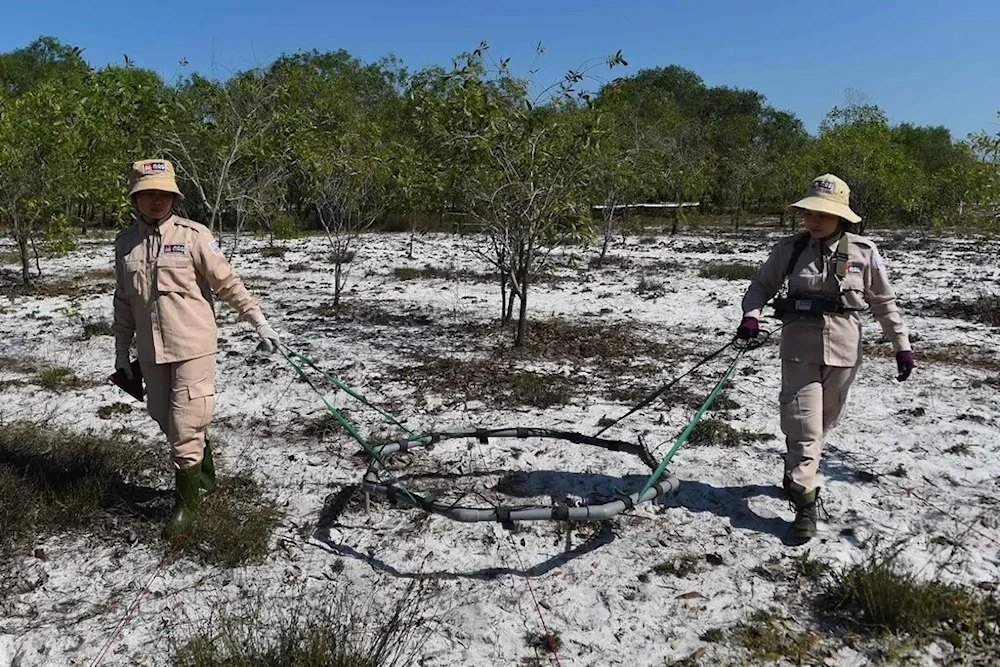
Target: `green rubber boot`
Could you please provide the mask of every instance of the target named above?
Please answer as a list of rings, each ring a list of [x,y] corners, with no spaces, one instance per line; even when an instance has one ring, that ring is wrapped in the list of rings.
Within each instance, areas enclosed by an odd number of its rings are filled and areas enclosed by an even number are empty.
[[[796,514],[792,527],[792,544],[797,546],[805,544],[817,535],[817,503],[819,495],[819,488],[807,493],[801,493],[789,492],[791,501],[795,508]]]
[[[200,486],[209,494],[213,493],[217,488],[216,473],[210,441],[206,433],[203,459],[201,465]]]
[[[174,539],[189,528],[200,505],[201,480],[202,476],[202,466],[201,462],[190,468],[175,472],[175,506],[167,530],[168,537]]]

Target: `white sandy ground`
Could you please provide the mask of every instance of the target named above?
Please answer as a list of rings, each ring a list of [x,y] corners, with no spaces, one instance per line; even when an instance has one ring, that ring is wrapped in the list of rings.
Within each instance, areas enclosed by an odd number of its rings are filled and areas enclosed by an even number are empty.
[[[541,628],[520,563],[533,574],[530,582],[548,627],[559,633],[561,665],[665,665],[704,649],[700,664],[727,664],[747,659],[742,649],[698,639],[708,629],[729,627],[759,610],[772,610],[798,628],[814,628],[799,594],[815,592],[759,576],[761,566],[782,572],[803,551],[782,544],[792,514],[778,491],[782,450],[777,415],[779,372],[776,344],[753,352],[737,373],[729,395],[740,407],[729,411],[732,426],[777,437],[736,450],[713,446],[683,448],[669,469],[683,481],[678,495],[598,526],[533,523],[511,536],[493,523],[465,525],[374,501],[369,514],[354,506],[322,529],[316,528],[329,497],[361,478],[363,467],[347,437],[305,438],[302,423],[323,413],[322,404],[279,358],[257,355],[253,333],[221,306],[216,426],[220,475],[240,471],[259,480],[284,513],[265,563],[231,570],[178,559],[163,570],[102,664],[163,666],[171,660],[171,641],[195,632],[226,602],[258,596],[279,600],[325,596],[348,585],[386,611],[416,577],[435,582],[423,612],[437,621],[416,665],[514,665],[537,655],[524,636]],[[869,355],[857,377],[848,411],[831,438],[822,469],[828,523],[809,556],[834,565],[860,562],[875,541],[902,541],[904,559],[924,576],[990,590],[1000,579],[998,499],[1000,400],[994,387],[973,382],[996,374],[972,366],[921,362],[910,382],[897,383],[892,357]],[[310,309],[332,299],[323,239],[290,241],[285,259],[260,257],[252,240],[233,261],[286,341],[376,401],[390,406],[417,430],[539,425],[594,433],[598,418],[627,410],[586,384],[569,406],[499,410],[478,402],[455,402],[389,378],[395,369],[417,363],[414,353],[484,359],[490,347],[444,338],[434,324],[478,322],[485,328],[499,308],[492,283],[394,279],[394,266],[487,269],[470,251],[478,236],[419,236],[414,259],[407,259],[405,235],[367,235],[359,248],[346,300],[377,305],[414,320],[381,326],[316,318]],[[636,358],[637,377],[620,379],[654,388],[725,342],[738,322],[745,282],[702,278],[697,271],[707,261],[763,262],[777,232],[630,238],[611,253],[629,258],[625,267],[587,269],[595,249],[563,249],[558,255],[560,281],[537,286],[530,300],[531,318],[564,317],[588,323],[629,323],[651,339],[692,350],[676,367]],[[114,544],[74,533],[40,541],[48,560],[24,556],[36,588],[2,602],[0,665],[90,665],[160,560],[162,550],[123,538]],[[81,341],[80,321],[111,318],[110,280],[99,278],[91,296],[39,298],[9,295],[0,305],[0,357],[24,356],[69,368],[95,385],[57,396],[31,384],[7,386],[0,404],[0,420],[49,418],[75,429],[133,428],[162,453],[167,485],[167,449],[143,410],[101,421],[95,411],[125,396],[102,380],[113,362],[113,341],[105,335]],[[496,498],[494,486],[507,471],[523,471],[522,479],[608,491],[644,472],[639,460],[564,443],[497,441],[485,446],[458,440],[409,459],[422,469],[479,474],[454,481]],[[901,301],[907,305],[1000,291],[999,243],[989,238],[945,237],[884,249]],[[994,329],[923,313],[907,312],[918,352],[950,346],[998,361]],[[693,411],[678,405],[653,405],[608,433],[632,441],[640,434],[662,454]],[[111,268],[109,239],[89,239],[73,254],[44,263],[49,278],[74,278],[89,270]],[[701,557],[697,571],[683,578],[647,573],[660,562],[683,556]],[[523,361],[521,367],[586,379],[594,365]],[[831,643],[829,665],[868,665],[863,652]],[[338,392],[332,401],[351,409],[364,434],[379,427],[378,419]],[[720,358],[684,388],[704,396],[726,364]],[[652,299],[634,292],[641,276],[663,282],[663,295]],[[932,645],[918,661],[932,665],[950,649]],[[866,315],[865,339],[877,345],[881,331]],[[308,263],[317,270],[288,272],[291,263]],[[970,447],[967,455],[945,453],[959,443]],[[681,266],[670,270],[650,267],[665,259]],[[16,266],[2,267],[8,283]],[[0,381],[16,376],[0,368]],[[904,477],[886,475],[902,466]]]

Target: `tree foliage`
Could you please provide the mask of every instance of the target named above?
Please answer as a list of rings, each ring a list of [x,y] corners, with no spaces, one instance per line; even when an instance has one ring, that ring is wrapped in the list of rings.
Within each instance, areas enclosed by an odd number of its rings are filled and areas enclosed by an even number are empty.
[[[549,248],[563,237],[590,237],[600,226],[607,244],[616,231],[615,205],[640,202],[696,201],[704,213],[725,213],[738,227],[748,214],[781,213],[815,174],[834,172],[851,184],[855,206],[868,224],[938,225],[995,218],[1000,185],[997,167],[1000,138],[985,133],[957,142],[946,128],[891,124],[883,110],[859,100],[831,110],[813,137],[794,114],[772,107],[758,91],[706,84],[696,73],[676,65],[647,69],[597,85],[590,76],[594,66],[625,65],[621,52],[550,82],[533,81],[534,74],[517,75],[507,59],[493,60],[486,44],[449,64],[408,72],[392,57],[368,64],[343,51],[284,54],[270,64],[217,79],[194,73],[169,83],[130,62],[95,70],[85,62],[83,50],[43,36],[26,47],[0,54],[0,222],[21,250],[23,281],[31,280],[30,256],[39,245],[48,253],[67,249],[74,227],[126,225],[133,211],[124,194],[129,163],[160,154],[174,159],[184,193],[183,212],[232,237],[231,252],[246,229],[272,229],[293,219],[328,233],[333,260],[349,258],[359,232],[384,216],[449,216],[487,232],[478,250],[496,267],[504,320],[511,318],[515,299],[521,304],[517,341],[523,342],[526,300],[533,277],[543,268]],[[338,293],[346,276],[337,265]]]

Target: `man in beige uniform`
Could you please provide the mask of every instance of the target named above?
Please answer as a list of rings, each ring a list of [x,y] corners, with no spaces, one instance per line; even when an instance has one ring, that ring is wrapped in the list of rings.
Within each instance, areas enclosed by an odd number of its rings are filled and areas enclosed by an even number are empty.
[[[210,448],[204,438],[214,407],[217,336],[211,289],[255,328],[266,351],[275,350],[279,339],[222,253],[218,242],[204,225],[171,214],[175,198],[182,198],[170,161],[155,159],[139,161],[132,165],[129,194],[139,211],[138,218],[115,238],[116,288],[114,298],[114,328],[116,344],[116,368],[131,377],[130,349],[135,338],[141,371],[146,384],[148,412],[164,432],[173,451],[176,487],[176,503],[168,532],[175,536],[188,527],[200,502],[200,489],[215,490],[215,471]]]
[[[815,502],[818,494],[816,475],[826,435],[840,417],[862,358],[861,313],[869,308],[896,351],[900,381],[908,377],[914,365],[907,329],[895,301],[895,295],[874,242],[847,231],[847,226],[862,220],[849,206],[849,186],[831,173],[814,179],[805,197],[788,208],[804,214],[807,231],[779,241],[751,283],[742,303],[744,317],[736,335],[743,339],[757,336],[762,309],[788,279],[788,299],[776,299],[775,306],[785,325],[781,335],[782,385],[779,398],[782,430],[786,437],[787,452],[783,485],[796,508],[795,539],[801,544],[816,534]]]

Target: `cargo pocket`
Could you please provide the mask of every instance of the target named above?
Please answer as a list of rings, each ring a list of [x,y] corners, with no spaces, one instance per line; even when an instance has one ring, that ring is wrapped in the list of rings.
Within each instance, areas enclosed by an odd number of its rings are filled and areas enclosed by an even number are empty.
[[[798,395],[798,391],[793,389],[793,390],[782,388],[779,392],[778,402],[782,406],[791,404],[796,401]]]
[[[848,274],[843,280],[841,284],[841,295],[845,306],[850,309],[855,310],[867,310],[868,306],[865,296],[865,287],[862,277],[854,274]]]
[[[191,427],[197,431],[203,430],[209,426],[214,408],[214,379],[208,379],[192,384],[187,387],[191,419]]]
[[[157,291],[161,293],[178,293],[182,294],[189,293],[198,288],[193,266],[190,260],[186,258],[161,258],[157,261],[156,274]]]
[[[141,260],[125,260],[123,280],[123,287],[126,296],[137,296],[142,294],[142,286],[145,278],[145,274],[143,268],[145,263]]]

